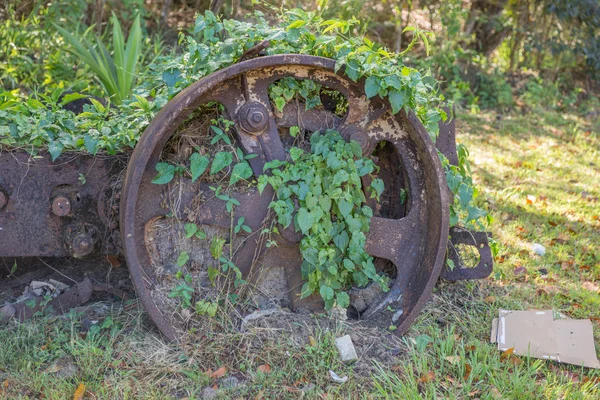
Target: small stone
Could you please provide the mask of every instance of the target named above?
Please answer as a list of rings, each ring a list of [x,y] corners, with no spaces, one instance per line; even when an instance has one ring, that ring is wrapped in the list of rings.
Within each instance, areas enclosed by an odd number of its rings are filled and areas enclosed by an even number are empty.
[[[544,246],[540,244],[536,243],[535,242],[532,246],[532,250],[534,254],[541,256],[544,256],[546,252],[546,250]]]
[[[6,322],[16,314],[16,308],[11,304],[5,304],[4,306],[0,308],[0,323],[4,323]]]
[[[336,339],[336,346],[340,355],[341,360],[344,362],[351,362],[357,360],[358,358],[357,354],[350,335],[346,335]]]
[[[232,389],[238,386],[239,384],[239,380],[235,377],[226,377],[228,378],[223,378],[220,382],[220,387],[224,389]]]
[[[350,333],[350,337],[353,343],[360,343],[360,338],[358,334],[354,333]]]
[[[218,392],[217,390],[210,387],[205,387],[202,391],[200,397],[201,399],[206,400],[211,400],[216,398],[218,394]]]
[[[330,318],[342,321],[346,321],[348,319],[347,314],[347,310],[344,308],[337,306],[328,311]]]

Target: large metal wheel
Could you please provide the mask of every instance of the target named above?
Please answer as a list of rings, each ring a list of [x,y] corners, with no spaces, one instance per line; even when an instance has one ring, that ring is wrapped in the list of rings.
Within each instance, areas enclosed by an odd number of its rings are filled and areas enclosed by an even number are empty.
[[[172,186],[152,184],[161,155],[180,124],[201,105],[211,102],[222,103],[228,118],[234,121],[239,144],[245,153],[259,155],[249,161],[255,176],[262,174],[265,162],[275,159],[285,159],[287,155],[281,136],[281,130],[298,124],[310,133],[327,127],[337,129],[345,139],[355,139],[360,143],[365,154],[375,154],[381,167],[387,193],[380,204],[368,203],[374,211],[366,246],[366,251],[390,269],[391,290],[381,293],[356,315],[367,323],[386,328],[393,324],[398,334],[405,332],[425,304],[440,273],[444,259],[448,237],[448,204],[446,183],[436,149],[425,129],[414,114],[401,111],[393,116],[387,102],[377,98],[367,99],[363,91],[364,82],[354,83],[341,73],[334,73],[334,60],[306,55],[278,55],[251,59],[221,70],[193,84],[174,98],[159,112],[143,134],[130,159],[123,188],[121,204],[121,230],[126,259],[133,283],[144,307],[163,334],[171,340],[181,340],[185,331],[180,321],[155,302],[152,295],[159,278],[151,261],[147,241],[145,237],[147,224],[170,213],[185,215],[193,198],[207,183],[179,183],[179,203],[173,208],[165,208],[164,199]],[[287,107],[283,114],[273,112],[268,93],[269,85],[284,77],[308,79],[343,94],[348,103],[347,114],[340,117],[327,110],[305,111],[301,108]],[[277,259],[285,266],[292,309],[306,305],[314,309],[315,299],[299,300],[301,259],[298,247],[299,237],[289,230],[282,233],[281,244],[276,250],[267,248],[258,240],[249,237],[234,255],[235,263],[245,275],[250,274],[257,257]],[[266,216],[274,192],[267,190],[261,195],[252,191],[235,195],[241,205],[235,209],[236,216],[244,216],[246,224],[254,231],[259,230]],[[209,199],[200,206],[194,217],[196,222],[207,226],[230,227],[230,218],[221,200]],[[402,202],[398,193],[402,188],[406,188],[406,200]]]

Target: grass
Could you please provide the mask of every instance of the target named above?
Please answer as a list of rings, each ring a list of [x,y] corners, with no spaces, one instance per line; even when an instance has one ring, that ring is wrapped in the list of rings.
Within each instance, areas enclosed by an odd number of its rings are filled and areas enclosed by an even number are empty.
[[[78,386],[85,383],[85,398],[201,398],[204,388],[222,385],[222,380],[208,375],[226,366],[225,377],[237,377],[242,384],[231,390],[220,391],[222,398],[263,399],[303,398],[314,399],[431,399],[438,398],[461,399],[600,399],[600,371],[523,357],[504,357],[489,340],[491,322],[500,309],[554,309],[571,318],[593,318],[597,349],[600,343],[600,247],[600,184],[600,151],[600,121],[587,121],[571,115],[539,111],[529,115],[459,114],[458,139],[469,147],[475,179],[495,221],[490,229],[500,246],[493,275],[486,280],[454,283],[438,282],[432,301],[403,339],[395,364],[377,364],[372,375],[361,373],[339,361],[333,342],[341,330],[316,328],[302,346],[293,346],[278,331],[265,340],[256,330],[244,335],[214,335],[210,351],[180,350],[165,343],[135,301],[114,307],[88,332],[83,329],[89,310],[59,318],[41,318],[34,322],[13,324],[0,330],[0,398],[72,398]],[[60,378],[56,360],[66,361],[78,367],[72,376]],[[344,385],[331,382],[329,378],[329,369],[350,378]],[[538,257],[531,249],[534,242],[545,246],[546,254]],[[271,367],[267,373],[259,371],[261,365]]]

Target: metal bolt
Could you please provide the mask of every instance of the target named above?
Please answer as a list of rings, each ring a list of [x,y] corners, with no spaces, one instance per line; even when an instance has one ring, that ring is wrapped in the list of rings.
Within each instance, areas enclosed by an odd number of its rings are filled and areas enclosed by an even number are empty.
[[[72,244],[72,248],[73,256],[77,258],[81,258],[86,256],[93,252],[95,246],[95,242],[91,235],[83,233],[78,233],[73,239]]]
[[[267,127],[269,123],[269,113],[265,106],[257,102],[250,102],[243,105],[238,112],[238,120],[241,127],[246,131],[251,134],[257,135],[263,132]]]
[[[0,210],[1,210],[7,205],[8,201],[8,194],[7,196],[1,188],[0,190]]]
[[[60,195],[55,197],[52,201],[52,211],[54,215],[61,217],[67,216],[71,210],[71,204],[69,199],[64,196]]]

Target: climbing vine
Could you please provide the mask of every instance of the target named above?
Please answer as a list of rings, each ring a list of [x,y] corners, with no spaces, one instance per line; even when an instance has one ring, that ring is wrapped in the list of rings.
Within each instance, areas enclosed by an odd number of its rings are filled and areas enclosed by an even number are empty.
[[[291,161],[270,161],[264,168],[272,173],[259,176],[258,187],[261,193],[268,184],[275,190],[276,198],[269,206],[275,211],[279,224],[287,228],[293,223],[295,230],[303,234],[300,244],[300,250],[303,257],[301,272],[305,283],[301,290],[301,298],[306,297],[318,291],[325,302],[326,309],[330,309],[335,303],[345,309],[349,304],[349,297],[345,290],[353,286],[363,287],[371,280],[386,288],[385,279],[376,272],[372,257],[364,250],[373,210],[365,204],[366,199],[363,191],[361,178],[372,174],[377,168],[371,159],[363,157],[361,146],[355,141],[346,142],[337,131],[328,130],[324,133],[315,133],[310,137],[311,151],[307,152],[298,147],[291,147],[290,152]],[[374,178],[367,189],[371,197],[378,199],[384,188],[382,179]],[[295,212],[295,200],[299,207]]]

